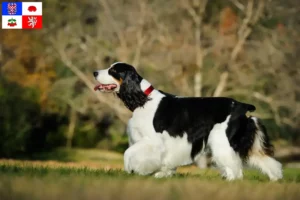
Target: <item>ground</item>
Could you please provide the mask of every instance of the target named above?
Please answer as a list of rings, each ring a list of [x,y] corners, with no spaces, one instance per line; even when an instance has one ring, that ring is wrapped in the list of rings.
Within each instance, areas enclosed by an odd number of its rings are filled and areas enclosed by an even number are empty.
[[[244,180],[240,181],[228,182],[221,179],[218,173],[215,169],[202,170],[194,166],[183,167],[178,170],[178,174],[173,178],[156,179],[152,177],[143,177],[135,175],[129,175],[122,171],[122,155],[115,153],[95,150],[89,151],[78,150],[70,152],[60,150],[49,155],[45,154],[39,154],[39,160],[44,160],[46,158],[56,157],[58,161],[35,161],[13,160],[4,159],[0,160],[0,200],[13,199],[21,200],[26,199],[30,200],[39,199],[47,200],[54,199],[103,199],[107,200],[112,199],[209,199],[211,200],[218,199],[261,199],[265,200],[272,199],[300,199],[300,169],[284,168],[284,179],[278,182],[270,182],[266,176],[262,175],[256,171],[246,170]]]

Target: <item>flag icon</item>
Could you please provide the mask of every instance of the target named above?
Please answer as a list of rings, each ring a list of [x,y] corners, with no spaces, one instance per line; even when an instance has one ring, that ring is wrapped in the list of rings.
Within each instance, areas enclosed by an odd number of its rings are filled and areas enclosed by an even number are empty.
[[[2,2],[2,16],[7,15],[22,15],[22,2]]]
[[[15,15],[17,12],[17,4],[15,3],[8,3],[7,6],[7,10],[10,15]]]
[[[12,18],[10,19],[8,19],[8,24],[7,25],[11,27],[17,26],[16,19]]]
[[[42,15],[42,2],[23,2],[22,5],[22,15],[25,16],[29,16],[33,15],[40,16]]]
[[[41,29],[42,27],[42,16],[36,16],[32,15],[34,16],[22,16],[22,28],[25,29]]]
[[[2,29],[41,29],[42,27],[42,2],[2,2]]]

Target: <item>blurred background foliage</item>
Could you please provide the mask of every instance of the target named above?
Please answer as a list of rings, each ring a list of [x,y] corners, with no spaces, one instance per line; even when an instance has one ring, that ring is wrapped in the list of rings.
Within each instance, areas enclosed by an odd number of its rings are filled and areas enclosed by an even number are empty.
[[[75,0],[64,1],[54,0],[44,0],[43,5],[43,30],[1,30],[0,35],[1,39],[0,82],[0,157],[29,157],[37,152],[50,151],[57,147],[78,148],[99,148],[123,152],[127,148],[126,123],[131,114],[113,94],[102,94],[93,90],[95,82],[92,76],[93,70],[106,68],[116,61],[121,61],[133,64],[142,76],[151,82],[156,88],[182,96],[223,96],[232,97],[255,105],[258,109],[253,115],[262,118],[268,129],[272,139],[294,145],[300,145],[300,65],[299,60],[300,44],[299,25],[300,21],[298,1],[292,0],[146,0]]]

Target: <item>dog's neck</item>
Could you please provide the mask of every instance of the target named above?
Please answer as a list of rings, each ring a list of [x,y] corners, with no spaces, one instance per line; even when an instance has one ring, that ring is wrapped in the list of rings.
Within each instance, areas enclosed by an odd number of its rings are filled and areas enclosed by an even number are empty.
[[[136,82],[136,85],[132,84],[130,86],[126,85],[122,85],[119,92],[117,95],[123,102],[128,109],[133,112],[136,108],[141,107],[143,107],[150,99],[151,101],[151,93],[152,93],[154,89],[152,86],[147,80],[143,79],[139,82]]]
[[[141,89],[147,97],[148,96],[152,93],[152,92],[154,89],[154,88],[147,80],[143,79],[140,84]]]

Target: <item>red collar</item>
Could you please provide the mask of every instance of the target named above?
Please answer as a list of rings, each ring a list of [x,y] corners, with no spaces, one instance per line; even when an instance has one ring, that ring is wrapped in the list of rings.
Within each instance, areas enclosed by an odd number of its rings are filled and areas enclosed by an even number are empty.
[[[154,89],[154,87],[152,85],[148,87],[144,92],[144,95],[145,93],[148,97]]]

